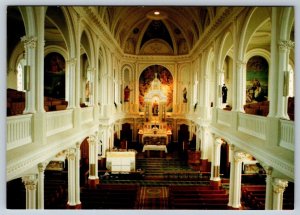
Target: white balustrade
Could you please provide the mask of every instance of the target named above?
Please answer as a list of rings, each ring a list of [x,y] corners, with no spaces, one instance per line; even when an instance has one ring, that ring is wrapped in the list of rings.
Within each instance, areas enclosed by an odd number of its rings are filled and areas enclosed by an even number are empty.
[[[220,109],[218,109],[217,122],[220,124],[222,124],[226,126],[231,126],[232,117],[232,113],[231,111],[227,111]]]
[[[7,117],[7,150],[10,150],[14,148],[19,147],[23,145],[28,144],[32,142],[32,114],[24,114],[26,115],[22,115]]]
[[[267,117],[253,115],[241,113],[239,113],[238,126],[238,130],[240,131],[259,138],[265,140],[266,140],[267,124]]]
[[[293,121],[285,120],[280,120],[280,140],[279,144],[280,146],[290,150],[294,151],[294,123]]]
[[[67,109],[67,110],[48,112],[46,114],[46,126],[47,136],[49,136],[65,131],[74,127],[73,122],[73,111],[72,109]]]
[[[86,108],[81,108],[81,123],[83,124],[93,121],[93,107],[84,107]]]

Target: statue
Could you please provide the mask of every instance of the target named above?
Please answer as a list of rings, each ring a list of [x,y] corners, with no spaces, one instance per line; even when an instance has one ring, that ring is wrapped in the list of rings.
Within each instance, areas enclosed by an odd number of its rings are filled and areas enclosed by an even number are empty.
[[[126,86],[124,90],[124,102],[129,102],[130,92],[130,90],[128,86]]]
[[[222,89],[222,103],[226,103],[227,99],[227,92],[228,90],[225,84],[223,84]]]
[[[187,92],[186,88],[184,88],[183,93],[183,103],[187,103]]]
[[[152,109],[153,116],[158,116],[158,104],[156,100],[155,101],[153,104]]]

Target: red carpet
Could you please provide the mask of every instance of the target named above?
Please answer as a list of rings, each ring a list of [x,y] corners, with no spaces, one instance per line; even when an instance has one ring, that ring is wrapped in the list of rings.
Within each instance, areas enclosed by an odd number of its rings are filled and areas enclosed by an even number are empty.
[[[163,186],[149,187],[151,186],[144,186],[140,188],[139,205],[139,209],[168,209],[168,191],[167,187]]]

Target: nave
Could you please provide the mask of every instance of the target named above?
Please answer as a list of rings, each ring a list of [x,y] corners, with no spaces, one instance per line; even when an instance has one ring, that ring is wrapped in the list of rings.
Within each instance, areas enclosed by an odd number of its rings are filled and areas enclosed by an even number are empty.
[[[211,185],[210,180],[210,172],[199,171],[196,166],[191,164],[184,152],[174,151],[160,158],[160,153],[153,151],[150,158],[144,152],[137,152],[136,164],[139,174],[125,173],[113,173],[107,174],[107,169],[103,168],[99,164],[99,184],[92,186],[88,184],[88,170],[82,165],[80,171],[81,175],[80,190],[81,209],[132,209],[136,210],[155,209],[171,210],[176,209],[213,210],[228,210],[233,209],[228,206],[229,196],[229,178],[221,174],[221,185],[217,187]],[[45,209],[67,209],[68,193],[68,169],[64,168],[62,171],[45,170],[44,193]],[[238,210],[264,210],[265,205],[266,183],[266,176],[264,172],[260,174],[242,174],[241,177],[242,182],[241,187],[241,206]],[[25,209],[26,197],[25,187],[20,178],[7,183],[7,209]],[[294,210],[294,187],[293,183],[289,183],[288,187],[284,193],[283,200],[283,210]]]

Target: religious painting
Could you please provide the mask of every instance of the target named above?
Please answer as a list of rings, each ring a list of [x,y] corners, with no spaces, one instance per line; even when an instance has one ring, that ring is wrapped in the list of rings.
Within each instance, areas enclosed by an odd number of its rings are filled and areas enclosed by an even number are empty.
[[[163,94],[167,97],[166,107],[166,111],[168,112],[172,112],[173,102],[173,78],[171,72],[166,68],[160,65],[154,65],[147,67],[141,74],[139,80],[139,111],[144,111],[145,107],[145,103],[144,98],[151,88],[151,83],[154,79],[155,77],[155,73],[157,73],[157,77],[161,83],[161,90]]]
[[[54,52],[47,55],[44,60],[44,96],[55,98],[64,99],[65,97],[65,60],[64,58],[61,54]]]
[[[248,62],[247,63],[246,84],[246,102],[249,103],[253,103],[260,102],[268,100],[268,69],[269,71],[268,63],[263,57],[257,56],[253,56],[255,57],[250,58]]]

